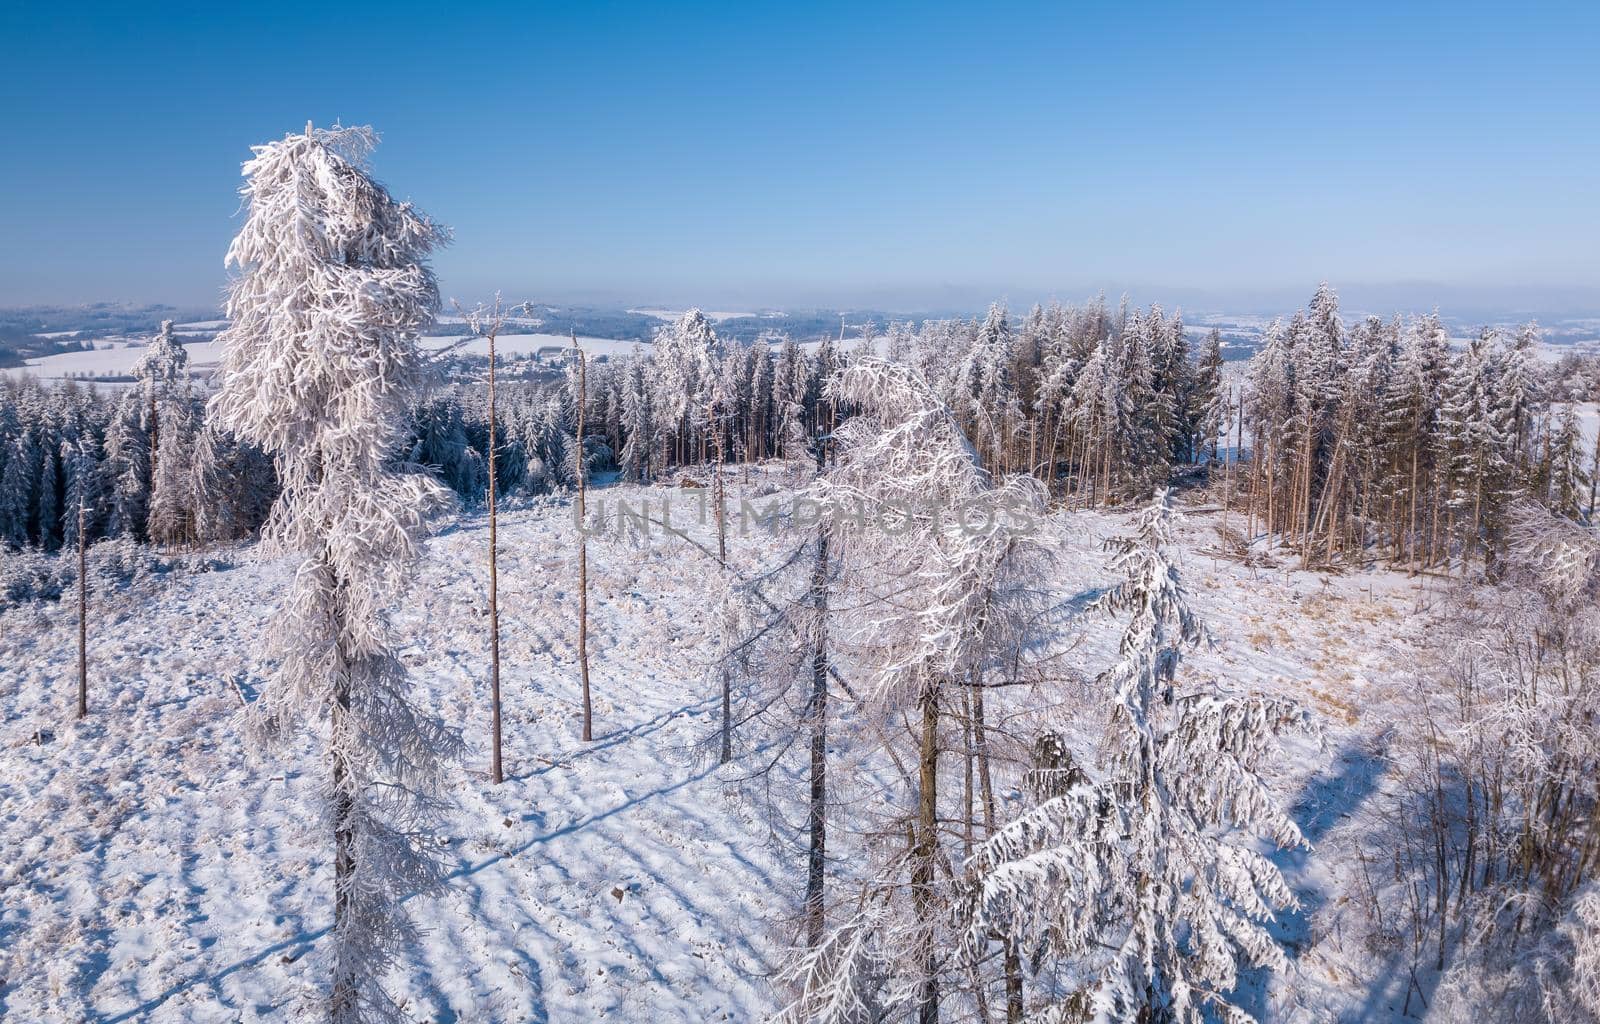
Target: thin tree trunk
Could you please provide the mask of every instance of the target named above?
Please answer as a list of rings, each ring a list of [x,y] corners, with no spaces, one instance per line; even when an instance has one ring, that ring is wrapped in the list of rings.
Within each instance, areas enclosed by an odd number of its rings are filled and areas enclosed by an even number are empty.
[[[966,691],[963,695],[962,729],[963,733],[963,780],[962,851],[964,860],[970,860],[974,845],[974,815],[975,750],[973,734],[974,730],[971,693]]]
[[[813,609],[817,619],[813,627],[812,648],[812,687],[809,711],[811,726],[810,746],[809,845],[805,907],[808,948],[816,949],[822,940],[826,920],[824,894],[826,851],[827,686],[828,662],[826,620],[828,611],[827,584],[829,569],[829,553],[827,536],[823,528],[818,527],[817,550],[812,582]]]
[[[1237,450],[1233,452],[1227,452],[1225,447],[1223,454],[1224,463],[1223,536],[1223,544],[1227,545],[1229,515],[1231,510],[1232,490],[1231,491],[1233,463],[1234,459],[1237,455]],[[1226,406],[1227,414],[1231,416],[1233,409],[1231,388]]]
[[[351,678],[349,665],[342,650],[337,650],[330,728],[335,850],[335,887],[334,932],[339,935],[347,928],[352,910],[355,868],[354,797],[347,789],[345,761],[338,751],[339,738],[350,728],[345,721],[351,706]],[[355,982],[336,960],[331,997],[331,1020],[336,1024],[345,1024],[357,1019],[359,994]],[[342,608],[334,614],[342,617]],[[343,642],[335,639],[336,647]]]
[[[714,467],[714,488],[718,537],[718,562],[726,574],[726,548],[725,509],[723,485],[724,451],[722,437],[713,417],[713,429],[717,430],[715,437],[716,461]],[[730,763],[732,750],[731,743],[732,724],[731,713],[731,681],[728,666],[724,664],[721,670],[721,730],[719,759],[722,764]]]
[[[918,1024],[937,1024],[939,1017],[939,989],[937,975],[937,953],[934,943],[934,883],[938,843],[937,831],[938,707],[938,685],[929,679],[921,697],[921,720],[917,846],[913,856],[912,875],[913,899],[920,927],[924,929],[918,960],[924,973],[918,997]]]
[[[1419,494],[1418,465],[1419,458],[1418,451],[1421,442],[1419,436],[1413,445],[1411,454],[1409,508],[1407,527],[1407,542],[1408,560],[1414,570],[1418,565],[1418,553],[1417,548],[1419,528],[1417,518]]]
[[[492,729],[491,776],[494,785],[503,783],[502,750],[502,717],[500,675],[500,644],[497,591],[497,467],[495,338],[498,328],[497,323],[488,335],[488,477],[487,500],[489,524],[489,555],[488,559],[491,674],[491,725]]]
[[[77,562],[78,604],[78,698],[77,717],[82,720],[87,714],[86,610],[86,561],[85,510],[81,504],[78,510]]]
[[[593,740],[592,707],[587,650],[587,545],[585,532],[579,528],[579,592],[578,651],[581,677],[582,725],[581,739],[586,742]],[[577,510],[580,527],[585,521],[586,471],[584,448],[584,411],[586,392],[586,362],[584,353],[578,346],[574,331],[572,339],[578,366],[577,435]]]
[[[973,736],[978,768],[978,779],[984,818],[985,837],[992,836],[997,826],[997,814],[986,728],[984,690],[980,680],[972,689]],[[1004,947],[1003,967],[1006,991],[1006,1024],[1020,1024],[1023,1016],[1023,996],[1020,959],[1013,942],[1003,939]]]

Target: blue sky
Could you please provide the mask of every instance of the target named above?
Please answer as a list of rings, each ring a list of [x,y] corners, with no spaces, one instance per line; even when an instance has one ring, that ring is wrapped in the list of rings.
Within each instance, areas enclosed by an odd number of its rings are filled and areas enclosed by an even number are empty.
[[[1348,289],[1419,281],[1418,303],[1433,291],[1600,295],[1600,16],[1594,4],[1495,8],[1467,4],[1161,5],[574,4],[570,5],[214,4],[186,7],[7,5],[0,15],[0,98],[8,131],[0,163],[0,304],[108,300],[214,303],[224,281],[222,256],[237,222],[238,169],[250,146],[305,124],[372,123],[385,139],[372,160],[379,178],[455,229],[456,243],[436,261],[447,293],[472,298],[498,287],[517,297],[707,304],[926,306],[980,295],[1080,297],[1096,289],[1227,297],[1307,294],[1324,277]]]

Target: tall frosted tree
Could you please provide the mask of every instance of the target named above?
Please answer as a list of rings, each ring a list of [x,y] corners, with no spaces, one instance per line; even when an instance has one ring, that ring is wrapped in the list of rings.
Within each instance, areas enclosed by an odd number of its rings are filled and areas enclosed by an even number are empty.
[[[173,321],[164,319],[156,336],[151,339],[132,371],[135,378],[141,381],[145,406],[143,417],[148,439],[150,490],[155,491],[161,440],[160,427],[164,405],[175,399],[181,382],[187,384],[187,354],[175,337]]]
[[[417,336],[437,312],[438,290],[425,258],[448,234],[369,177],[363,163],[377,138],[370,128],[313,130],[257,147],[244,167],[247,219],[226,257],[238,269],[224,310],[233,324],[222,336],[221,388],[209,408],[219,425],[273,453],[283,489],[264,530],[269,541],[305,556],[273,625],[279,674],[251,711],[259,734],[274,737],[302,723],[323,720],[327,726],[327,823],[335,844],[334,915],[327,1007],[334,1022],[401,1019],[380,981],[410,929],[398,905],[401,895],[442,885],[443,870],[423,848],[420,825],[435,797],[440,757],[459,753],[460,738],[411,704],[404,667],[393,654],[384,610],[401,589],[428,511],[443,493],[426,476],[394,472],[392,459],[425,374]]]
[[[915,781],[907,771],[890,820],[873,829],[889,839],[875,850],[851,907],[788,971],[797,993],[778,1019],[796,1024],[848,1024],[869,1020],[938,1024],[942,1005],[973,977],[974,963],[956,954],[952,924],[960,894],[944,866],[949,863],[950,782],[941,770],[967,689],[982,690],[990,666],[1024,656],[1037,639],[1023,625],[1037,619],[1028,583],[1044,572],[1043,550],[1029,539],[1024,527],[1043,505],[1034,478],[1020,473],[998,484],[962,431],[958,417],[916,367],[867,358],[853,361],[828,380],[824,397],[853,413],[836,431],[837,459],[812,491],[823,508],[871,510],[878,522],[830,525],[828,561],[838,569],[845,605],[874,610],[840,632],[839,643],[854,651],[860,710],[908,726],[901,743],[915,760]]]

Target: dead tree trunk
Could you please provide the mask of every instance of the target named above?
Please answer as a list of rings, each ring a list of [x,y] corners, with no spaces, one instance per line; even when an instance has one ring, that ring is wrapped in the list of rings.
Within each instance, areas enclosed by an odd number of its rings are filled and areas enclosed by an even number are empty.
[[[86,611],[86,560],[85,509],[80,505],[77,515],[78,652],[78,700],[77,715],[80,720],[87,716]]]
[[[586,466],[584,447],[584,409],[586,402],[586,363],[583,351],[578,347],[574,331],[572,338],[578,370],[576,461],[577,469],[577,513],[579,525],[579,593],[578,648],[581,678],[582,710],[582,741],[592,741],[592,708],[587,649],[587,551],[586,534],[581,527],[585,520]]]
[[[713,488],[716,505],[716,515],[719,565],[725,576],[727,571],[726,550],[725,509],[723,472],[725,460],[724,442],[721,429],[716,420],[714,404],[708,416],[714,436],[715,459]],[[721,725],[719,761],[724,764],[730,762],[732,754],[731,680],[728,666],[725,661],[721,668]]]
[[[497,592],[497,467],[495,338],[498,330],[498,303],[495,324],[488,334],[488,379],[487,383],[488,415],[488,470],[487,505],[489,524],[489,553],[488,560],[489,592],[488,601],[490,636],[491,674],[491,725],[492,731],[491,774],[492,782],[497,785],[503,783],[502,752],[502,719],[500,673],[500,643]]]

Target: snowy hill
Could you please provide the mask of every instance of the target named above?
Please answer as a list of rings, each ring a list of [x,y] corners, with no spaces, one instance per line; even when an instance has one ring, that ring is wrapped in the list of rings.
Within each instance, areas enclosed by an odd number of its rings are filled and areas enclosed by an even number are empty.
[[[486,779],[485,521],[469,514],[439,530],[393,620],[422,702],[465,731],[470,754],[454,769],[448,820],[438,837],[455,869],[446,896],[411,901],[425,932],[390,985],[417,1021],[755,1021],[782,1001],[768,977],[785,959],[805,873],[798,833],[730,794],[762,752],[748,750],[723,769],[696,753],[716,728],[715,686],[708,674],[718,595],[710,562],[686,541],[658,536],[647,545],[591,541],[591,653],[597,721],[593,744],[578,741],[573,532],[566,502],[557,498],[501,516],[501,590],[508,781],[496,789]],[[319,976],[322,937],[330,921],[331,847],[311,808],[319,766],[312,743],[257,758],[242,743],[233,716],[269,676],[259,640],[291,566],[249,547],[222,552],[218,569],[164,577],[153,591],[97,595],[91,613],[89,719],[71,721],[76,623],[71,603],[26,605],[0,617],[0,846],[8,852],[0,882],[0,1016],[26,1021],[266,1021],[287,1019],[303,983]],[[1183,517],[1184,579],[1217,644],[1186,662],[1192,683],[1215,677],[1224,689],[1283,692],[1308,703],[1327,734],[1326,747],[1306,742],[1272,772],[1316,850],[1280,857],[1306,908],[1282,927],[1296,955],[1295,971],[1256,986],[1246,1003],[1272,1021],[1333,1019],[1342,1007],[1368,1021],[1394,1015],[1407,997],[1402,984],[1326,936],[1350,897],[1339,834],[1381,780],[1381,740],[1429,622],[1428,597],[1413,579],[1382,572],[1346,578],[1242,566],[1212,558],[1214,513]],[[1048,585],[1066,612],[1078,612],[1105,582],[1100,538],[1125,526],[1122,515],[1066,513],[1048,523],[1061,563]],[[1103,620],[1069,616],[1061,636],[1061,679],[1015,702],[1082,702],[1086,683],[1114,657],[1115,633]],[[674,524],[705,540],[692,500],[675,489],[605,488],[599,498],[674,502]],[[732,541],[732,562],[750,567],[781,554],[789,538],[754,530]],[[829,870],[849,877],[848,842]],[[849,746],[847,717],[835,742]]]

